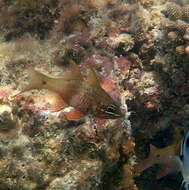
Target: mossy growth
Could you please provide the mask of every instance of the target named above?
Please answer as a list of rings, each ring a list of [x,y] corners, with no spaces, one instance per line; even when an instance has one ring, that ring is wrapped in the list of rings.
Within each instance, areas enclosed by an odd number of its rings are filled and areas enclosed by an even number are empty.
[[[84,56],[83,52],[77,51],[72,48],[68,48],[70,47],[66,48],[62,51],[61,49],[55,52],[53,57],[52,59],[52,63],[57,65],[60,66],[67,66],[67,65],[71,59],[72,60],[77,64],[81,64],[80,63],[82,60]]]
[[[5,40],[9,41],[15,38],[22,36],[27,33],[33,34],[37,36],[41,39],[44,39],[45,37],[49,32],[51,30],[54,23],[54,20],[58,17],[58,13],[57,9],[58,5],[58,1],[56,0],[41,0],[43,1],[35,0],[32,1],[28,0],[17,0],[13,1],[9,1],[5,2],[3,6],[0,9],[1,12],[0,17],[0,22],[1,26],[4,31],[4,36]]]
[[[12,130],[16,128],[16,121],[13,120],[8,112],[5,112],[1,115],[0,120],[0,133],[7,133]]]
[[[118,187],[119,187],[120,182],[122,178],[122,165],[119,161],[118,163],[112,166],[112,167],[105,165],[104,166],[104,173],[102,177],[101,184],[99,186],[99,190],[102,190],[107,189],[112,190]]]

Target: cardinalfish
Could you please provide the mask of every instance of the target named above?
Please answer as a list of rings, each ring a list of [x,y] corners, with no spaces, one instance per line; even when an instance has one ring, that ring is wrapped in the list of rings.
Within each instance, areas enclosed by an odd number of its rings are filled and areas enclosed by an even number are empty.
[[[157,148],[152,145],[150,147],[150,154],[148,158],[147,158],[143,161],[135,166],[135,168],[136,172],[140,173],[144,171],[146,169],[150,167],[154,164],[159,164],[160,166],[160,172],[159,172],[157,177],[158,179],[170,173],[177,172],[181,172],[183,177],[183,179],[182,184],[180,189],[182,189],[189,190],[189,130],[188,130],[181,143],[180,135],[177,137],[176,142],[169,146],[164,148],[159,149]],[[178,153],[178,149],[181,149],[180,154],[181,155],[177,155]],[[178,136],[178,132],[177,130],[177,134]]]
[[[95,71],[90,67],[88,75],[85,80],[82,75],[78,66],[72,61],[70,61],[68,68],[64,73],[63,77],[59,78],[52,78],[34,69],[28,69],[29,79],[30,77],[29,83],[20,93],[34,89],[47,89],[56,93],[57,95],[56,97],[57,99],[54,111],[59,111],[64,108],[70,106],[74,108],[74,110],[70,116],[69,120],[74,120],[79,119],[88,114],[91,114],[98,118],[107,119],[113,119],[120,118],[124,116],[120,109],[120,106],[113,99],[101,86]]]
[[[180,133],[180,130],[176,129],[175,128],[174,138],[174,142],[170,145],[166,147],[162,148],[158,148],[151,144],[150,145],[150,152],[148,157],[135,165],[135,169],[136,173],[140,174],[141,173],[148,168],[154,165],[154,164],[158,164],[159,165],[159,169],[157,173],[156,178],[159,179],[169,174],[170,173],[180,172],[181,170],[181,161],[179,156],[180,154],[180,149],[183,137],[182,136]]]

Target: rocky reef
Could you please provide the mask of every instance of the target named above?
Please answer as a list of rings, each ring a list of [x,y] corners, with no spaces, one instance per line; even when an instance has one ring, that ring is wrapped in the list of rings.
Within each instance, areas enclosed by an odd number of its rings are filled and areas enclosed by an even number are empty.
[[[179,155],[180,144],[184,135],[189,130],[189,83],[188,79],[189,69],[189,5],[187,0],[164,0],[75,0],[0,0],[0,85],[0,190],[103,190],[107,189],[118,190],[178,190],[182,181],[181,171],[170,164],[168,157],[172,159]],[[17,95],[28,82],[27,69],[34,68],[55,77],[63,76],[70,60],[74,61],[79,66],[83,75],[87,76],[88,68],[92,67],[96,72],[102,88],[117,102],[121,104],[121,108],[125,116],[119,119],[101,119],[88,115],[79,120],[70,120],[65,116],[65,111],[53,112],[51,108],[56,103],[53,94],[47,90],[34,90]]]

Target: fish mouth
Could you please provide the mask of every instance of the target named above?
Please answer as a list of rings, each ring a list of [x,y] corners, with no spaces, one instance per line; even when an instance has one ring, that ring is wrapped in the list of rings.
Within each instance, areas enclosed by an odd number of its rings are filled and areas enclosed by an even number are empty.
[[[109,113],[110,115],[109,116],[113,119],[123,118],[125,115],[125,114],[121,112],[119,113]]]
[[[103,119],[117,119],[122,118],[126,115],[122,113],[107,113],[109,114],[104,114],[96,115],[96,117]]]

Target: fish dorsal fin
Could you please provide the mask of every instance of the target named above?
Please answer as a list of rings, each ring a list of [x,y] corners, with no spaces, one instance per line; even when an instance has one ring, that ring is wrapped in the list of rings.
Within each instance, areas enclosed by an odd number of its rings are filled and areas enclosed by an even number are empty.
[[[70,60],[69,63],[69,65],[65,72],[64,71],[63,78],[65,80],[83,80],[83,77],[80,71],[79,67],[74,61]]]
[[[98,80],[97,76],[95,72],[91,67],[89,70],[89,71],[87,79],[87,81],[90,85],[99,86],[100,86],[99,79]]]

